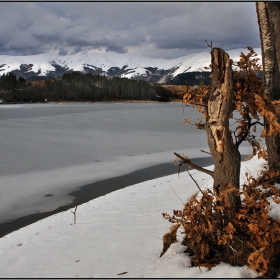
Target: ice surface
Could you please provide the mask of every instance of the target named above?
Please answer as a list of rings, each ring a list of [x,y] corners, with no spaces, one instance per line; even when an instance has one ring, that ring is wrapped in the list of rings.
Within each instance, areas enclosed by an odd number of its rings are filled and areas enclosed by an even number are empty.
[[[200,149],[207,150],[206,136],[203,131],[198,130],[193,126],[187,124],[183,125],[184,118],[191,117],[195,120],[201,115],[194,109],[189,107],[182,108],[182,103],[146,103],[142,104],[132,103],[98,104],[81,103],[77,104],[44,104],[0,105],[0,127],[1,131],[0,146],[1,159],[0,164],[0,222],[13,219],[33,213],[53,210],[60,206],[71,202],[73,197],[67,195],[78,187],[104,179],[127,174],[139,169],[163,163],[172,163],[175,157],[173,151],[183,153],[191,157],[205,157],[206,153],[199,153]],[[243,153],[250,153],[250,149],[244,147]]]

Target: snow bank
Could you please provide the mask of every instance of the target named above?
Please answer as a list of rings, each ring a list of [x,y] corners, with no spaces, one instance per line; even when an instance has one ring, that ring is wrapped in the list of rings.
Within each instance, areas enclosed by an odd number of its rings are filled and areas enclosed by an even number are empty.
[[[173,244],[163,257],[159,258],[162,248],[162,236],[168,231],[171,224],[162,218],[161,212],[171,213],[175,209],[182,209],[182,203],[199,190],[186,172],[180,174],[179,178],[176,174],[140,183],[95,199],[85,204],[78,206],[76,214],[77,221],[74,225],[74,215],[69,211],[62,212],[35,223],[10,234],[0,239],[0,255],[2,256],[0,264],[0,277],[33,278],[72,278],[76,277],[81,278],[95,277],[100,278],[140,278],[144,277],[185,278],[252,278],[258,275],[246,267],[235,267],[222,263],[208,271],[206,268],[190,268],[190,258],[183,253],[183,247],[179,243]],[[242,163],[242,172],[260,170],[264,161],[253,158],[252,160]],[[212,179],[207,175],[194,171],[190,172],[200,186],[208,187],[212,186]],[[210,165],[209,170],[214,168]]]

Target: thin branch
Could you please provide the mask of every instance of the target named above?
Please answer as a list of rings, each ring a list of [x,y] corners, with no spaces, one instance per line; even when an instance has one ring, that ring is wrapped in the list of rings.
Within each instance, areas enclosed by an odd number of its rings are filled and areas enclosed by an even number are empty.
[[[253,40],[256,41],[260,46],[261,44],[261,43],[255,39]]]
[[[191,118],[187,118],[183,123],[183,124],[187,123],[189,124],[197,127],[197,129],[205,129],[205,126],[207,124],[202,122],[202,118],[198,119],[197,122],[198,123],[193,123],[191,122]]]
[[[76,212],[78,204],[78,199],[76,199],[75,203],[76,201],[76,204],[74,212],[70,211],[74,216],[74,224],[76,224]]]
[[[205,108],[208,106],[203,104],[198,103],[194,103],[196,102],[192,103],[190,102],[189,104],[197,106],[200,106]],[[197,96],[199,96],[198,94]]]
[[[179,164],[179,167],[184,163],[188,165],[188,166],[193,168],[197,170],[207,174],[211,176],[212,177],[214,176],[214,172],[206,169],[197,165],[193,163],[186,157],[176,153],[177,152],[174,152],[175,156],[176,156],[181,160],[183,161]]]
[[[212,44],[212,40],[210,44],[208,43],[206,39],[205,40],[205,41],[208,47],[212,49],[213,49]]]
[[[181,166],[183,163],[182,161],[179,165],[178,163],[178,178],[179,178]]]
[[[232,250],[234,254],[237,254],[238,253],[237,250],[236,250],[231,246],[229,246]]]
[[[239,147],[241,143],[245,140],[246,140],[246,139],[249,134],[250,128],[252,124],[251,123],[252,118],[250,116],[249,112],[249,108],[244,106],[243,104],[242,107],[245,113],[246,113],[246,117],[245,122],[247,119],[248,123],[248,127],[247,130],[235,144],[236,147]]]
[[[181,199],[171,186],[170,187],[173,191],[175,194],[179,199],[182,203],[184,205],[183,201]]]
[[[251,119],[252,118],[248,119],[248,123],[249,121],[247,132],[243,134],[241,138],[235,143],[235,144],[238,148],[240,144],[245,140],[246,140],[249,134],[249,132],[252,126],[256,125],[254,124],[259,124],[263,126],[265,125],[259,122],[260,121],[256,121],[252,123],[251,124]]]
[[[208,154],[212,156],[211,153],[203,150],[200,150],[200,151]]]
[[[249,134],[248,129],[242,136],[235,144],[236,147],[239,147],[241,143],[245,140],[246,140],[246,139]]]
[[[203,196],[204,194],[199,186],[197,182],[189,172],[187,171],[192,180],[194,181],[197,186],[199,190],[202,194]]]
[[[264,126],[264,124],[258,121],[256,121],[252,123],[251,126],[255,125],[256,124],[260,124],[258,125]]]
[[[162,240],[162,238],[157,237],[148,233],[146,234],[149,235],[155,238]]]

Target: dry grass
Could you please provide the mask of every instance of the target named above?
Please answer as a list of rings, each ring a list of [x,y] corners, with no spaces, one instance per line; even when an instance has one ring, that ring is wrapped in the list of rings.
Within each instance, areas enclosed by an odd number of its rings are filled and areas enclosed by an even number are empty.
[[[158,84],[161,86],[165,88],[166,89],[170,90],[172,93],[177,95],[180,100],[181,98],[181,101],[183,96],[186,92],[186,86],[184,85],[176,85],[162,84]]]

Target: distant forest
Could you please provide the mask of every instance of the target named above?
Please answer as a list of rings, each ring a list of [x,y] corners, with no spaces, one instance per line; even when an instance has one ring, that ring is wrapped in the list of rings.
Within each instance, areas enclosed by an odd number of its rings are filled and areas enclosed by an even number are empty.
[[[155,85],[145,81],[117,77],[111,78],[101,75],[94,75],[90,73],[72,72],[64,73],[60,79],[45,80],[33,82],[27,82],[24,78],[20,77],[18,78],[12,73],[3,74],[0,78],[0,99],[1,99],[7,102],[29,102],[62,101],[89,101],[93,102],[110,101],[144,100],[155,101],[170,101],[178,96],[159,85]]]

